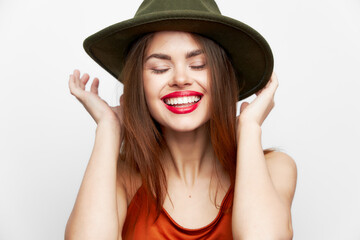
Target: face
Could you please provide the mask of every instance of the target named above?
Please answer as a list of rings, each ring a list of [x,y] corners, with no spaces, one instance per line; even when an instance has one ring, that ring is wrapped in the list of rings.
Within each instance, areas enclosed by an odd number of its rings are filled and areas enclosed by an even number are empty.
[[[149,44],[145,53],[143,74],[144,88],[146,100],[150,113],[155,120],[164,128],[168,128],[175,131],[184,132],[192,131],[204,125],[210,118],[209,106],[210,100],[210,91],[209,86],[210,78],[210,74],[203,51],[189,33],[181,32],[157,32],[153,37]]]

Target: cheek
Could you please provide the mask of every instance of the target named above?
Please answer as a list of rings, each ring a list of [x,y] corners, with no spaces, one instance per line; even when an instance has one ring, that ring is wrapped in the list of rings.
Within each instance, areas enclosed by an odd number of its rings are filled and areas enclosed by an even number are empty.
[[[155,117],[156,113],[156,109],[159,108],[159,91],[160,91],[157,85],[150,79],[145,76],[144,77],[144,83],[143,81],[144,89],[144,93],[147,106],[152,117]]]
[[[156,94],[157,96],[157,87],[154,80],[150,78],[145,75],[143,79],[143,83],[145,96],[147,101],[150,101]]]
[[[204,92],[210,93],[211,80],[211,76],[210,73],[207,72],[209,71],[205,71],[200,73],[199,74],[197,77],[198,81],[197,81],[200,86],[206,91]]]
[[[151,109],[151,105],[153,97],[153,94],[150,87],[145,83],[144,84],[144,92],[146,103],[149,109]]]

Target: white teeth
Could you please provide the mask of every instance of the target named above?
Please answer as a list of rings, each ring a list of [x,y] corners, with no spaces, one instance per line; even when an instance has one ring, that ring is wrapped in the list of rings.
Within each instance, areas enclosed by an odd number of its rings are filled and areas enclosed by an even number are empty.
[[[200,98],[199,96],[191,96],[187,97],[171,98],[165,99],[165,103],[169,105],[184,104],[192,103],[197,102],[201,99]]]

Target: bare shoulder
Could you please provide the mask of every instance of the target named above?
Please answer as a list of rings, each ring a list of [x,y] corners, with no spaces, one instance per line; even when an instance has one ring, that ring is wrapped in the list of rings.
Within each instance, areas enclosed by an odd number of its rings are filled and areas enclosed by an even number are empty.
[[[288,206],[290,209],[292,202],[295,193],[297,178],[297,168],[296,163],[293,158],[284,152],[275,151],[266,154],[265,157],[269,172],[271,178],[275,188],[280,196]]]

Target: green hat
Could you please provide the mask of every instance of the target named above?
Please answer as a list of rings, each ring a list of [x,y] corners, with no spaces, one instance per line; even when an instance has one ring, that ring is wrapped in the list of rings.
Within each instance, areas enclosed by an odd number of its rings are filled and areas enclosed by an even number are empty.
[[[239,95],[239,100],[246,98],[264,87],[270,78],[273,68],[273,58],[271,50],[267,42],[257,31],[245,24],[237,20],[221,15],[217,5],[214,0],[144,0],[135,14],[134,18],[114,24],[86,38],[83,44],[85,50],[90,56],[94,60],[107,71],[117,79],[121,73],[129,46],[140,37],[148,33],[168,30],[189,32],[198,34],[213,40],[225,49],[232,62],[238,77],[239,85],[243,87]]]

